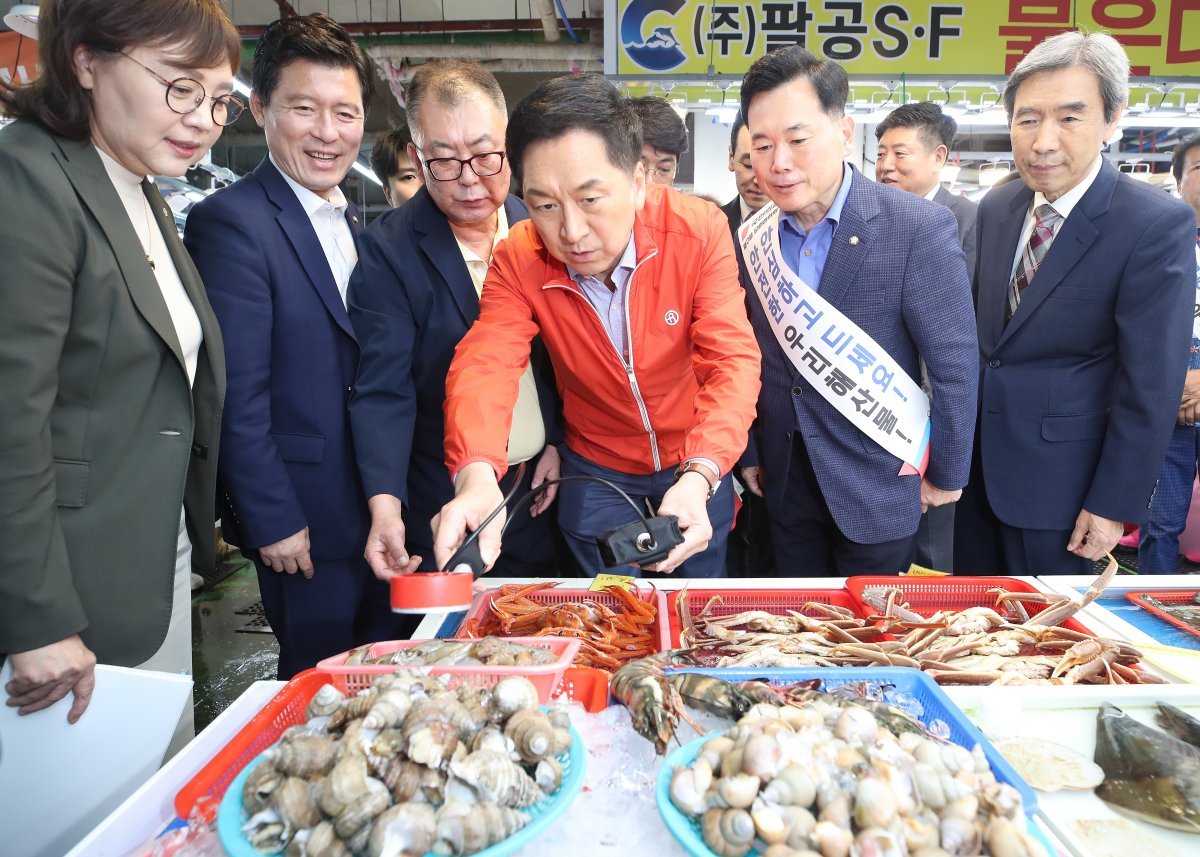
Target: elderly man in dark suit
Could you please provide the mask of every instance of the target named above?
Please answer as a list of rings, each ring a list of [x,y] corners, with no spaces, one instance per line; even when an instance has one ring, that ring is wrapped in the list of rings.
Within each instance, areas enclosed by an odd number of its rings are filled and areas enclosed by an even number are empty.
[[[1108,34],[1069,32],[1044,41],[1025,57],[1009,79],[1004,95],[1015,159],[1021,178],[987,194],[979,208],[978,313],[981,409],[972,485],[981,514],[957,516],[957,571],[1023,574],[1086,573],[1122,535],[1122,522],[1139,520],[1150,503],[1181,401],[1195,290],[1195,222],[1189,207],[1158,190],[1122,175],[1100,155],[1103,146],[1113,135],[1127,99],[1128,60],[1121,46]]]
[[[920,102],[904,105],[892,111],[874,130],[878,145],[875,173],[876,180],[945,206],[954,214],[969,276],[973,272],[976,252],[976,220],[977,204],[963,197],[951,193],[941,184],[941,172],[945,165],[957,131],[957,123],[934,103]],[[917,534],[916,561],[923,566],[948,571],[952,571],[953,551],[954,503],[929,509],[922,518]]]
[[[853,135],[853,120],[843,114],[849,85],[843,69],[796,46],[772,52],[755,62],[742,83],[742,108],[752,139],[752,160],[759,185],[776,205],[758,212],[749,224],[764,237],[751,251],[759,254],[772,230],[778,233],[779,265],[755,278],[750,306],[763,357],[763,382],[752,446],[743,463],[747,484],[759,485],[767,500],[780,575],[836,575],[897,572],[907,569],[913,559],[913,539],[923,509],[956,501],[967,478],[976,397],[977,359],[967,274],[952,215],[946,208],[868,180],[843,161]],[[932,389],[932,410],[915,380],[923,359]],[[752,277],[755,265],[743,243]]]
[[[202,201],[189,213],[184,240],[195,259],[225,337],[229,368],[219,471],[225,537],[255,559],[266,616],[280,644],[279,677],[288,678],[321,659],[365,642],[395,638],[402,628],[390,612],[388,589],[373,576],[362,555],[368,530],[365,500],[355,466],[347,406],[359,352],[343,298],[357,256],[355,237],[361,230],[357,211],[337,187],[357,157],[373,82],[370,61],[346,32],[329,17],[321,13],[276,21],[264,32],[255,52],[251,109],[266,135],[269,156],[251,174]]]
[[[510,173],[504,150],[507,114],[503,93],[491,73],[474,61],[440,60],[426,63],[416,72],[407,92],[407,114],[412,134],[408,157],[425,172],[425,186],[403,207],[380,217],[364,235],[359,265],[349,285],[349,311],[363,349],[350,410],[359,466],[370,507],[372,524],[366,553],[375,573],[382,578],[411,569],[423,558],[428,569],[434,567],[430,519],[453,497],[454,487],[444,465],[444,422],[445,378],[457,344],[479,316],[479,298],[494,246],[507,237],[509,226],[529,217],[525,205],[509,193]],[[559,473],[559,455],[554,445],[556,393],[537,366],[524,372],[508,445],[510,469],[503,487],[506,493],[523,470],[517,497]],[[531,507],[521,508],[513,517],[496,573],[507,576],[554,574],[556,568],[554,532],[548,516],[542,516],[558,489],[551,485]]]

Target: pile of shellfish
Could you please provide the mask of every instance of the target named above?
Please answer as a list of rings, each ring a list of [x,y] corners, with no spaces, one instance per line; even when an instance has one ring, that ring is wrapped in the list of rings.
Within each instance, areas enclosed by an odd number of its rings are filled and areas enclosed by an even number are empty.
[[[360,695],[346,697],[330,683],[316,693],[306,709],[306,724],[291,727],[265,752],[245,780],[241,799],[249,818],[242,831],[257,852],[292,857],[418,857],[431,851],[439,855],[467,855],[492,846],[521,829],[530,820],[524,810],[558,789],[563,777],[562,757],[572,741],[565,707],[542,711],[534,685],[522,676],[507,676],[490,689],[464,685],[450,690],[448,677],[409,672],[384,675]]]
[[[675,769],[670,784],[670,799],[681,812],[697,820],[705,843],[720,857],[741,857],[753,849],[767,857],[849,857],[853,855],[940,857],[975,855],[1046,855],[1041,845],[1027,833],[1020,795],[1012,786],[997,782],[980,747],[971,750],[912,731],[891,732],[867,707],[816,700],[804,707],[757,704],[730,729],[703,742],[692,765]]]

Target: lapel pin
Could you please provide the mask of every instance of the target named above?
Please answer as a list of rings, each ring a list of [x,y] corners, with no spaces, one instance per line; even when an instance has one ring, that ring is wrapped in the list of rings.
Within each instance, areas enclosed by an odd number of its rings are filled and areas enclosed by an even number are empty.
[[[162,213],[164,217],[170,216],[168,208],[163,207],[165,208],[162,209]]]
[[[359,218],[355,215],[351,215],[353,222],[357,223],[359,222]]]
[[[850,246],[857,246],[859,243],[859,236],[849,236],[848,242]]]

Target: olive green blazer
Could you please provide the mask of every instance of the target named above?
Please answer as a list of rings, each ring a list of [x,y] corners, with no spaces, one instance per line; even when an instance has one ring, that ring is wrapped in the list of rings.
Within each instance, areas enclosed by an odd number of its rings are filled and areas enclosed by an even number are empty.
[[[184,506],[196,564],[202,569],[214,563],[215,480],[225,376],[222,339],[203,287],[159,192],[147,186],[147,198],[202,326],[204,342],[191,390],[172,320],[138,238],[92,144],[61,138],[35,123],[22,119],[0,130],[0,655],[27,651],[78,633],[103,664],[134,665],[148,659],[161,645],[169,623],[180,511]]]

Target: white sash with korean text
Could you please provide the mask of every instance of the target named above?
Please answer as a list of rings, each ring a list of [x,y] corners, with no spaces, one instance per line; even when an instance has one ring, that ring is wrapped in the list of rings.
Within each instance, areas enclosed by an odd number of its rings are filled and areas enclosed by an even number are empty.
[[[899,474],[923,473],[928,461],[930,400],[923,390],[881,346],[801,279],[784,262],[778,237],[779,209],[770,202],[739,227],[739,238],[752,287],[778,342],[797,372],[853,425],[905,464]],[[848,240],[840,235],[834,240]]]

